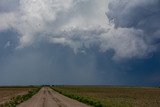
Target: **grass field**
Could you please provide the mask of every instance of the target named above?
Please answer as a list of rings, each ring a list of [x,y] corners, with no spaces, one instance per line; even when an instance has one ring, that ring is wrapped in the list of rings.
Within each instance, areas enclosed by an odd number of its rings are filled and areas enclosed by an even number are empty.
[[[65,95],[86,103],[89,104],[96,106],[96,105],[93,104],[94,100],[95,102],[100,101],[100,104],[103,104],[101,105],[97,105],[97,107],[99,106],[110,107],[160,107],[160,88],[146,88],[128,87],[123,87],[97,86],[56,86],[52,88],[54,89]],[[89,99],[88,101],[85,99]],[[91,103],[90,101],[91,99]],[[82,100],[83,99],[85,100]]]
[[[12,98],[18,96],[19,95],[23,95],[27,94],[29,90],[37,89],[37,87],[0,87],[0,105],[3,104],[8,101]]]

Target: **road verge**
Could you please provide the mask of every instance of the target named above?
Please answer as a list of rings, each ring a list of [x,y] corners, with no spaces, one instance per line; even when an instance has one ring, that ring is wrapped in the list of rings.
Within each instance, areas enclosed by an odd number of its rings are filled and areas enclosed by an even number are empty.
[[[41,88],[40,86],[39,88],[31,90],[29,90],[27,94],[23,95],[19,95],[10,99],[7,103],[6,101],[5,103],[0,105],[0,107],[15,107],[19,104],[27,100],[37,93],[37,91],[38,93]]]
[[[101,102],[91,98],[87,97],[81,96],[67,92],[60,89],[56,89],[52,87],[51,86],[52,89],[59,93],[72,99],[74,99],[78,101],[86,104],[89,105],[96,107],[105,107]]]

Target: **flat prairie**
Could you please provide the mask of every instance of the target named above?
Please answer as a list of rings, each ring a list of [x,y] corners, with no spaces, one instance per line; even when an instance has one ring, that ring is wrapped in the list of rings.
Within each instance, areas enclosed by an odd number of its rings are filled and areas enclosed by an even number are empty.
[[[13,97],[14,97],[18,95],[23,95],[28,93],[28,91],[34,89],[34,87],[0,87],[0,104],[4,103]]]
[[[54,89],[65,95],[65,94],[70,96],[76,99],[77,98],[83,101],[83,97],[85,99],[84,101],[89,98],[88,103],[91,99],[91,101],[96,100],[94,101],[99,101],[105,107],[160,107],[160,88],[141,87],[121,87],[103,86],[56,86],[52,88]]]

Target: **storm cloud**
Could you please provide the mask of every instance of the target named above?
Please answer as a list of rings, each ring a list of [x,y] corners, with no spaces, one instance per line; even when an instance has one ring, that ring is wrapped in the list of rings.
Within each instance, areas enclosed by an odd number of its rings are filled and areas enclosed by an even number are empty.
[[[125,69],[124,64],[125,60],[128,64],[134,60],[144,60],[156,57],[157,64],[159,59],[158,53],[160,49],[160,0],[92,0],[0,0],[0,59],[1,73],[0,80],[4,83],[5,78],[10,77],[12,81],[6,81],[6,84],[13,84],[9,82],[13,82],[21,84],[25,82],[14,79],[18,76],[20,78],[27,74],[26,78],[30,77],[29,85],[34,79],[35,83],[45,82],[37,80],[42,80],[44,74],[50,78],[55,78],[56,83],[67,83],[65,80],[72,84],[72,80],[78,80],[76,82],[80,84],[85,83],[91,84],[93,83],[98,84],[100,83],[105,84],[109,83],[118,84],[127,84],[124,76],[129,75],[132,70],[130,70],[134,65],[130,64],[130,67]],[[152,70],[157,74],[159,68],[153,66]],[[45,81],[53,82],[52,79],[49,79]],[[65,79],[57,78],[61,76]],[[80,80],[84,77],[84,81]],[[105,81],[107,77],[109,81]],[[42,74],[36,76],[38,73]]]
[[[4,11],[6,13],[1,14],[1,30],[12,28],[16,30],[20,35],[19,39],[20,39],[19,47],[23,47],[31,45],[34,41],[35,43],[37,38],[45,37],[51,39],[53,43],[58,43],[63,45],[67,45],[77,51],[80,48],[87,48],[93,45],[94,43],[100,47],[100,49],[96,51],[102,50],[104,52],[105,52],[111,49],[115,51],[115,58],[123,58],[142,57],[151,52],[155,50],[157,43],[159,36],[159,2],[158,0],[150,1],[146,0],[140,1],[132,1],[124,0],[126,1],[117,0],[111,1],[103,0],[100,2],[96,0],[91,1],[89,0],[69,0],[65,1],[61,0],[37,0],[39,1],[31,0],[20,0],[15,8],[19,8],[15,11],[8,12]]]
[[[160,25],[160,18],[159,20],[160,14],[160,1],[158,0],[151,0],[153,1],[145,0],[140,0],[142,1],[136,0],[132,1],[126,0],[123,1],[119,0],[113,0],[109,5],[109,10],[110,10],[107,14],[107,15],[110,20],[114,20],[115,27],[129,28],[133,28],[143,30],[143,31],[145,34],[146,38],[155,39],[155,38],[159,39],[159,33],[158,33],[160,28],[159,23]]]

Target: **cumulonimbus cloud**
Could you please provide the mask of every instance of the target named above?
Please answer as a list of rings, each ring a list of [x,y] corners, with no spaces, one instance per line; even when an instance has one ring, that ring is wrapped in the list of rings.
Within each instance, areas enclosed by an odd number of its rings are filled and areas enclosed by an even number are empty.
[[[114,50],[114,58],[116,59],[123,58],[142,57],[153,51],[155,51],[157,43],[153,41],[159,39],[160,31],[160,13],[159,15],[160,5],[159,0],[152,0],[154,1],[146,0],[109,0],[100,0],[102,1],[94,0],[20,0],[19,2],[18,9],[0,14],[0,24],[1,22],[0,29],[1,30],[12,28],[16,30],[20,35],[20,48],[32,45],[32,43],[36,42],[36,38],[46,37],[48,41],[56,44],[60,44],[69,46],[74,49],[75,53],[80,49],[89,48],[95,45],[99,47],[101,51],[106,52],[109,50]]]
[[[107,15],[110,20],[114,20],[115,26],[118,27],[125,27],[130,28],[132,27],[136,29],[141,29],[147,34],[154,36],[159,36],[155,34],[160,28],[159,24],[160,24],[160,5],[160,1],[158,0],[151,0],[153,1],[147,0],[140,0],[142,1],[136,0],[131,0],[133,1],[125,0],[113,0],[109,5],[109,10],[110,10],[107,14]]]

